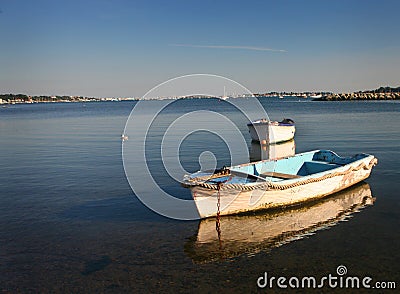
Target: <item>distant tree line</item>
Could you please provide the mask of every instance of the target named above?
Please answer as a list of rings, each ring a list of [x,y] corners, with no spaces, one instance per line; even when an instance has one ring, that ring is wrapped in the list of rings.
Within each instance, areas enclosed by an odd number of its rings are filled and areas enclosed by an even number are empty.
[[[387,87],[380,87],[377,89],[373,90],[359,91],[355,93],[399,93],[400,91],[400,87],[392,88],[394,87],[385,86]]]
[[[0,94],[0,99],[7,100],[14,100],[18,99],[26,101],[30,100],[29,99],[29,97],[27,95],[23,94]]]

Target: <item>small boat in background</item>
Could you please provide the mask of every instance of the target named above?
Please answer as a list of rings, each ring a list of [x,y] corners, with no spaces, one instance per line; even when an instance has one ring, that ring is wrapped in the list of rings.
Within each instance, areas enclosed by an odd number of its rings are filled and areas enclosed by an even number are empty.
[[[220,97],[221,100],[226,100],[230,97],[226,95],[226,89],[224,85],[224,92],[223,96]]]
[[[284,118],[281,122],[264,119],[253,121],[247,124],[252,140],[260,142],[262,144],[273,144],[288,141],[293,139],[295,134],[295,124],[292,119]]]
[[[215,171],[200,171],[184,176],[182,185],[190,189],[198,211],[201,218],[223,215],[235,214],[250,211],[278,207],[284,207],[311,200],[315,200],[345,189],[369,177],[373,166],[377,165],[377,159],[372,155],[362,153],[349,157],[341,157],[329,150],[315,150],[276,160],[266,160],[233,166]]]
[[[123,134],[122,133],[121,138],[122,142],[127,141],[129,138],[127,135]]]
[[[315,98],[313,99],[320,98],[322,97],[322,94],[313,94],[309,96],[311,97],[309,98]]]

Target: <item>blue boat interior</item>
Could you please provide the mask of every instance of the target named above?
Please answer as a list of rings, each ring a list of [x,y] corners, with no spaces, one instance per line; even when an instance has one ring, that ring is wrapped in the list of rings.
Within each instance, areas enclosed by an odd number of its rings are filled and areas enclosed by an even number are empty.
[[[291,157],[275,160],[268,160],[235,166],[230,167],[231,175],[212,179],[207,182],[219,183],[218,182],[240,183],[243,184],[259,181],[270,181],[277,182],[286,180],[299,178],[331,170],[361,159],[370,155],[366,154],[358,154],[352,157],[341,157],[329,150],[318,150],[314,151],[303,153]]]

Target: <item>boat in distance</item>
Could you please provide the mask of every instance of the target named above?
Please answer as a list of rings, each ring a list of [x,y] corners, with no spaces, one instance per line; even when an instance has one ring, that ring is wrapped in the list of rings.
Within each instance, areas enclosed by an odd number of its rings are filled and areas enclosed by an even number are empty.
[[[265,119],[261,119],[253,121],[247,124],[249,131],[251,137],[253,141],[257,141],[263,144],[273,144],[288,141],[293,139],[295,134],[295,124],[293,120],[285,118],[280,122],[276,121],[272,121]]]
[[[213,171],[200,171],[184,176],[182,185],[190,189],[200,217],[205,218],[214,216],[236,214],[256,210],[288,206],[324,197],[349,187],[369,177],[373,166],[377,165],[377,160],[374,156],[363,153],[348,157],[341,157],[329,150],[315,150],[280,159],[266,160],[238,165]]]

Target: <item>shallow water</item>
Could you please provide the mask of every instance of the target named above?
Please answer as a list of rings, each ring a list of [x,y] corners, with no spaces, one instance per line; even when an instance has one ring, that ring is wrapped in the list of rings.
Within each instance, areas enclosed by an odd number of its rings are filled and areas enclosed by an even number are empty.
[[[133,193],[126,179],[122,162],[120,137],[134,102],[82,103],[68,103],[25,105],[14,105],[0,109],[0,192],[0,286],[1,290],[13,292],[85,292],[89,291],[128,292],[138,291],[189,292],[212,292],[216,291],[251,292],[257,291],[257,279],[265,272],[277,276],[321,276],[336,272],[338,265],[346,265],[349,275],[369,276],[378,281],[400,281],[399,227],[400,223],[398,194],[399,188],[400,141],[399,118],[400,104],[395,102],[313,102],[302,99],[265,99],[261,102],[272,119],[293,118],[296,122],[295,148],[297,153],[315,149],[331,149],[343,156],[361,152],[373,154],[380,160],[367,182],[375,202],[361,209],[359,213],[351,211],[349,217],[314,231],[302,231],[292,239],[274,246],[264,246],[270,241],[234,248],[236,253],[199,264],[196,258],[196,241],[202,226],[200,221],[176,221],[158,215],[143,205]],[[236,122],[248,145],[251,154],[252,148],[244,117],[225,102],[201,99],[180,101],[164,111],[150,129],[146,153],[150,170],[164,190],[180,198],[190,199],[189,191],[167,176],[161,160],[160,137],[172,121],[186,112],[200,109],[217,111],[226,115]],[[183,141],[180,151],[180,159],[184,168],[191,172],[200,168],[198,157],[205,149],[214,152],[218,166],[247,162],[250,158],[238,153],[232,162],[226,145],[218,136],[199,131]],[[276,219],[276,212],[265,212],[262,217]],[[212,246],[205,254],[213,255],[216,249]],[[244,232],[237,236],[238,240],[247,236]],[[204,245],[199,252],[204,257]],[[150,109],[155,101],[148,101]],[[135,139],[130,136],[128,143]]]

